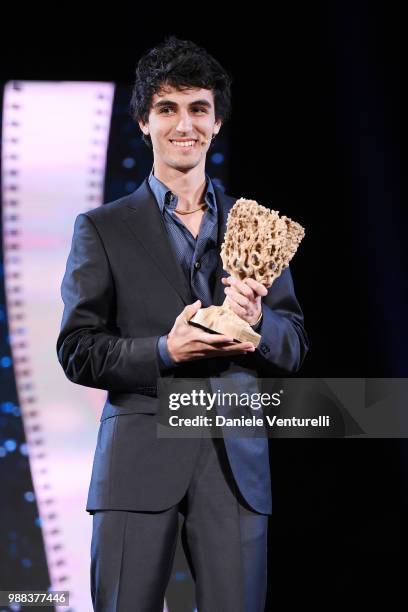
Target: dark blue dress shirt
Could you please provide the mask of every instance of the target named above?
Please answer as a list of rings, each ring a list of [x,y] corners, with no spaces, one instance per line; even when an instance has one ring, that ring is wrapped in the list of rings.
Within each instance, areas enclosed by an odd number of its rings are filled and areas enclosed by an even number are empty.
[[[212,296],[215,280],[215,274],[218,258],[217,238],[218,232],[217,205],[212,180],[206,174],[206,186],[204,200],[208,207],[203,217],[198,236],[195,239],[189,230],[174,212],[178,202],[178,198],[168,187],[155,177],[153,168],[147,181],[155,197],[164,220],[171,244],[190,286],[192,296],[196,299],[200,299],[203,307],[209,307],[212,303]],[[158,346],[159,360],[162,370],[175,365],[167,349],[167,336],[163,336],[159,339]]]

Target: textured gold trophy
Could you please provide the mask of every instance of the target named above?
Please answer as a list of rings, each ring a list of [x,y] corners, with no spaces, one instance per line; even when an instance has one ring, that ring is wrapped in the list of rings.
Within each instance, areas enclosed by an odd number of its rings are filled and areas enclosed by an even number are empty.
[[[285,216],[280,217],[278,211],[270,210],[254,201],[242,198],[237,201],[229,212],[225,237],[221,250],[221,257],[224,270],[237,279],[253,278],[269,289],[273,282],[289,264],[296,252],[305,232],[302,226]],[[236,314],[225,302],[222,306],[212,306],[199,310],[189,322],[211,331],[229,336],[241,342],[252,342],[256,348],[260,341],[261,336],[254,331],[249,324]]]

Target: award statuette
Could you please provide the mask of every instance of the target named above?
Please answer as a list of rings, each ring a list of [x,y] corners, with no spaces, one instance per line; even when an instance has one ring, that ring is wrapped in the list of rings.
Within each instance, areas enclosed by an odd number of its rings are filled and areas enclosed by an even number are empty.
[[[225,237],[221,249],[221,257],[224,270],[237,279],[253,278],[269,289],[274,281],[289,264],[296,252],[305,232],[303,227],[286,216],[280,216],[278,211],[270,210],[254,201],[240,197],[229,212]],[[252,342],[256,348],[260,341],[261,336],[254,331],[248,323],[236,314],[225,302],[222,306],[212,306],[200,309],[189,322],[213,332],[228,335],[241,342]]]

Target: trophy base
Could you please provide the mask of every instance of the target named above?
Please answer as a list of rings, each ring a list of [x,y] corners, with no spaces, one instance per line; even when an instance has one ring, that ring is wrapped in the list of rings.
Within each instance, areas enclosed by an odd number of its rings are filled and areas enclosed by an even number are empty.
[[[260,342],[261,336],[254,331],[249,324],[228,308],[223,306],[211,306],[206,308],[201,309],[191,318],[189,322],[212,332],[229,336],[241,342],[252,342],[256,348]]]

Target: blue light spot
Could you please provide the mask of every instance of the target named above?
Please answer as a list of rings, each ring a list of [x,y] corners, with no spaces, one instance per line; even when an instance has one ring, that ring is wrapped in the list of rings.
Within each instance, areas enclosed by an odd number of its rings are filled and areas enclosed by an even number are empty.
[[[129,169],[134,167],[136,163],[135,159],[130,157],[123,159],[122,165],[124,166],[124,167]]]
[[[1,409],[3,413],[8,414],[6,413],[10,413],[13,411],[14,405],[12,402],[5,402],[1,404]]]
[[[11,603],[9,607],[12,612],[20,612],[21,608],[21,606],[19,604],[15,603]]]
[[[23,558],[21,561],[22,565],[26,568],[30,568],[32,566],[32,562],[31,560],[27,558]]]
[[[3,446],[0,446],[0,458],[1,458],[5,457],[7,453]]]
[[[177,581],[182,581],[186,579],[187,577],[187,576],[186,572],[182,571],[176,571],[174,575],[174,579]]]
[[[0,321],[3,321],[5,318],[5,312],[3,308],[0,308]]]
[[[223,163],[224,161],[224,155],[221,153],[214,153],[211,157],[211,162],[217,165],[219,165]]]
[[[16,417],[21,415],[20,408],[18,406],[14,406],[12,410],[13,415],[16,416]]]
[[[35,496],[33,492],[31,491],[26,491],[24,495],[25,500],[29,502],[33,502],[35,500]]]
[[[40,527],[42,526],[42,522],[40,517],[37,517],[34,522],[36,526]]]
[[[0,359],[0,366],[4,368],[9,367],[11,366],[12,362],[11,358],[7,356],[5,356]]]
[[[5,449],[9,452],[13,452],[17,447],[17,445],[16,441],[12,439],[9,439],[5,441],[4,444]]]
[[[26,443],[22,443],[20,446],[20,453],[25,456],[29,455],[28,454],[28,448]]]

